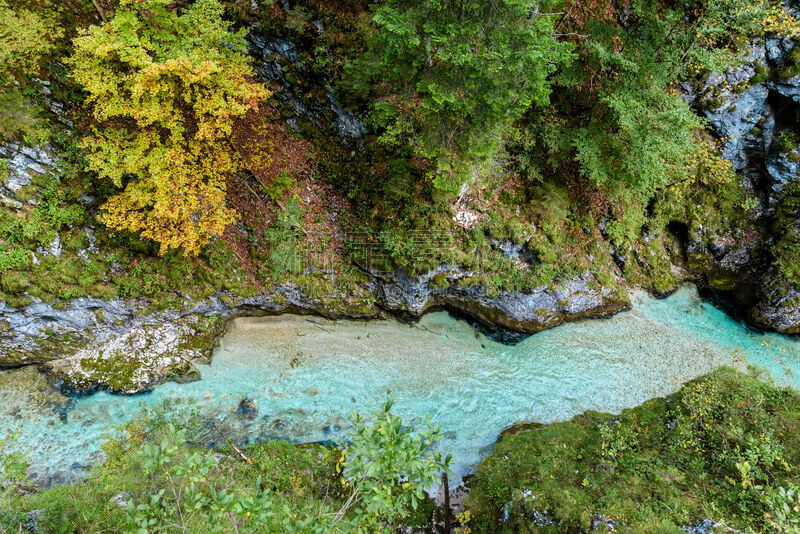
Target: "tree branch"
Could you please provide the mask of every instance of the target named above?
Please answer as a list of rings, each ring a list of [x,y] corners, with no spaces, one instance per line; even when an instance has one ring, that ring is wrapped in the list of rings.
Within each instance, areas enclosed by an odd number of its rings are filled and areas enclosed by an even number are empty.
[[[98,0],[92,0],[92,2],[100,17],[103,22],[103,23],[107,23],[108,21],[103,11],[97,1]]]

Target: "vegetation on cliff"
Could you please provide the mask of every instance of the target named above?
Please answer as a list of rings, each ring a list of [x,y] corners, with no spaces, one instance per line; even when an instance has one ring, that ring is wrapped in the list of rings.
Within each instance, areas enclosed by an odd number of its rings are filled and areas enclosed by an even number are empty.
[[[131,2],[72,0],[66,3],[5,1],[0,8],[6,45],[2,88],[10,125],[3,140],[44,145],[47,162],[15,186],[0,208],[0,298],[14,305],[80,296],[144,296],[173,307],[184,293],[199,297],[226,290],[245,295],[289,280],[314,295],[360,294],[365,280],[352,265],[420,273],[448,262],[473,273],[465,278],[439,280],[440,284],[481,285],[490,293],[538,287],[579,275],[606,287],[621,279],[667,292],[676,282],[672,263],[684,261],[674,230],[682,227],[702,244],[760,234],[753,221],[762,198],[741,184],[719,156],[715,141],[679,94],[679,86],[739,62],[752,38],[797,35],[797,20],[770,2],[565,2],[475,2],[467,10],[452,2],[298,2],[285,9],[273,1]],[[10,144],[7,175],[18,176],[13,159],[20,145]]]
[[[676,533],[705,520],[726,525],[741,532],[800,532],[800,473],[796,460],[800,455],[800,443],[796,429],[800,419],[800,395],[796,390],[779,388],[758,378],[725,368],[683,386],[679,392],[667,398],[651,400],[618,416],[589,412],[569,421],[507,435],[477,470],[466,505],[474,517],[473,528],[475,532],[569,532],[604,531]]]

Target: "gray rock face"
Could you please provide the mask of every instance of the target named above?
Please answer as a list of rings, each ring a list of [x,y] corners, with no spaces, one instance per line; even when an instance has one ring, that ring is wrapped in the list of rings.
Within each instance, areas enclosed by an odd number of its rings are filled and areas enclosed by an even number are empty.
[[[732,93],[727,93],[723,96],[724,104],[716,110],[707,110],[705,114],[706,118],[724,140],[722,148],[722,156],[731,161],[735,169],[741,171],[747,169],[750,163],[750,156],[754,151],[763,153],[766,149],[767,138],[771,138],[771,132],[774,127],[774,118],[767,102],[769,91],[764,85],[757,85],[747,90],[735,97]],[[762,126],[759,133],[757,126]],[[766,132],[763,136],[760,132]]]
[[[44,513],[42,510],[34,510],[28,512],[25,520],[21,525],[22,530],[25,532],[32,533],[36,534],[42,532],[39,522],[43,519]]]
[[[48,173],[55,165],[52,155],[52,149],[48,146],[40,148],[16,144],[10,144],[0,148],[0,159],[4,160],[8,171],[8,177],[3,181],[3,186],[12,193],[16,193],[20,189],[30,184],[35,176]]]
[[[182,310],[150,311],[143,302],[86,298],[54,303],[38,302],[19,309],[0,302],[0,368],[40,363],[51,382],[67,391],[82,393],[102,389],[128,394],[144,391],[165,380],[189,380],[197,377],[192,361],[207,359],[224,319],[243,314],[309,313],[335,318],[372,318],[382,314],[377,308],[370,311],[331,310],[322,300],[309,298],[295,284],[287,284],[272,292],[265,292],[246,298],[221,295],[188,305]],[[443,266],[423,275],[413,277],[401,272],[372,277],[371,288],[378,304],[383,309],[408,318],[418,318],[428,310],[443,307],[463,314],[492,328],[525,334],[534,333],[567,320],[614,313],[629,306],[628,299],[613,288],[603,288],[586,278],[565,280],[553,287],[524,292],[509,291],[490,296],[484,288],[473,286],[460,287],[457,281],[475,274],[458,268]],[[444,287],[431,281],[440,274],[451,282]]]
[[[728,292],[737,291],[743,298],[752,293],[752,289],[743,292],[743,286],[757,284],[760,277],[759,271],[760,267],[759,259],[762,254],[762,244],[760,235],[754,232],[750,235],[738,236],[733,234],[709,236],[690,235],[686,248],[689,267],[693,272],[703,274],[703,284],[711,289],[722,292]],[[739,303],[746,306],[747,302],[742,301]]]
[[[144,391],[165,380],[191,380],[198,376],[192,362],[206,360],[227,318],[242,314],[310,313],[334,318],[341,317],[363,318],[379,316],[377,309],[372,314],[337,312],[327,309],[321,300],[308,298],[295,284],[287,284],[272,292],[264,292],[248,298],[240,298],[227,294],[209,298],[179,310],[153,311],[143,301],[118,299],[107,301],[89,297],[54,303],[37,302],[19,309],[0,301],[0,368],[39,364],[52,383],[70,393],[83,393],[101,389],[128,394]]]
[[[250,53],[258,62],[257,72],[263,78],[278,86],[277,96],[294,111],[296,116],[286,121],[295,128],[300,120],[304,120],[323,130],[330,128],[334,130],[345,144],[360,138],[367,133],[367,128],[358,117],[344,109],[331,86],[323,81],[318,87],[325,92],[327,101],[310,101],[296,94],[284,71],[286,64],[300,72],[305,72],[306,68],[299,59],[295,44],[287,39],[279,38],[269,38],[255,29],[249,36]]]
[[[124,330],[122,325],[129,324],[140,306],[135,303],[126,303],[120,300],[105,301],[90,297],[74,299],[67,304],[56,307],[56,304],[38,302],[21,309],[13,308],[0,301],[0,321],[7,324],[7,332],[0,331],[0,349],[12,350],[16,347],[21,348],[28,346],[25,341],[30,338],[43,338],[49,335],[79,334],[90,329],[94,332],[94,336],[101,339]]]
[[[780,80],[769,84],[770,89],[781,95],[791,99],[796,103],[800,103],[800,75],[784,80]]]
[[[594,532],[601,532],[606,533],[615,532],[618,522],[612,518],[603,516],[603,515],[595,513],[592,518],[591,531]]]
[[[332,88],[326,84],[327,96],[330,103],[330,107],[336,117],[336,127],[340,137],[343,138],[358,139],[367,133],[367,129],[363,123],[354,115],[345,110],[338,101]]]
[[[554,288],[544,287],[528,291],[506,291],[492,296],[481,286],[459,286],[457,282],[474,274],[455,267],[444,266],[425,274],[411,277],[404,273],[395,273],[390,277],[374,277],[371,289],[381,307],[416,319],[430,309],[440,307],[461,313],[482,323],[491,328],[527,334],[535,333],[566,321],[589,316],[600,316],[614,313],[630,307],[630,300],[612,288],[597,286],[592,288],[586,278],[578,278],[561,281]],[[451,282],[446,288],[431,288],[431,279],[438,275],[446,275]]]
[[[762,189],[764,182],[768,183],[768,205],[772,210],[777,205],[782,188],[797,177],[798,166],[793,157],[783,151],[775,140],[778,135],[797,128],[792,116],[800,113],[800,76],[784,79],[774,79],[760,83],[751,84],[757,73],[756,65],[761,69],[783,66],[795,45],[792,39],[771,38],[764,41],[756,41],[751,45],[748,63],[724,74],[712,74],[701,88],[687,87],[687,99],[698,107],[722,140],[722,156],[731,161],[734,168],[750,180],[755,190]],[[748,85],[753,85],[742,91]]]
[[[771,271],[765,276],[766,281],[761,285],[758,304],[751,314],[752,321],[762,327],[772,329],[785,334],[800,334],[800,292],[797,288],[786,285],[776,273]]]
[[[765,165],[767,172],[772,179],[772,198],[780,198],[780,192],[786,185],[796,180],[800,174],[800,147],[784,153],[777,152],[770,155],[766,160]]]
[[[50,244],[46,247],[38,247],[36,252],[43,255],[47,254],[51,255],[55,257],[60,257],[62,250],[62,246],[60,237],[57,233]]]
[[[765,44],[765,55],[771,65],[776,66],[781,66],[785,64],[785,59],[794,47],[794,42],[791,38],[785,37],[771,37],[766,39]]]
[[[720,246],[705,246],[690,239],[686,246],[691,270],[699,275],[708,288],[732,300],[758,326],[786,333],[800,333],[800,300],[797,289],[784,280],[780,282],[769,266],[770,258],[768,254],[776,209],[782,200],[786,186],[798,179],[800,171],[800,146],[787,146],[787,142],[800,134],[800,76],[781,79],[777,67],[788,67],[789,55],[797,44],[791,39],[770,38],[752,43],[748,64],[726,73],[710,76],[702,87],[690,87],[686,97],[706,118],[721,139],[723,156],[731,161],[749,189],[761,197],[763,204],[752,219],[753,235],[745,239],[720,237]],[[753,84],[758,71],[769,74],[769,80]],[[784,4],[789,11],[796,10],[797,2]]]

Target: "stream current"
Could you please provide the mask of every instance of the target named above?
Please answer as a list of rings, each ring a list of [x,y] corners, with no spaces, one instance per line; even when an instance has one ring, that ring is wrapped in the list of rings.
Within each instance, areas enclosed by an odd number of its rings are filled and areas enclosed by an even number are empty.
[[[34,477],[48,484],[78,479],[101,457],[100,444],[111,428],[132,420],[149,409],[167,406],[170,414],[192,409],[205,423],[209,440],[223,428],[245,442],[279,438],[293,442],[342,441],[352,411],[366,413],[380,406],[391,395],[395,400],[394,409],[411,427],[424,425],[426,413],[445,435],[438,448],[453,455],[456,480],[470,472],[491,449],[501,431],[517,423],[563,421],[587,410],[615,413],[676,391],[683,383],[725,364],[741,368],[750,363],[766,368],[778,384],[800,386],[800,339],[754,332],[699,297],[694,287],[686,286],[664,300],[636,293],[632,310],[607,318],[570,323],[536,334],[512,346],[493,341],[466,322],[442,312],[428,314],[413,326],[393,320],[339,321],[291,315],[234,319],[214,352],[212,364],[199,366],[203,379],[189,384],[164,383],[145,395],[123,396],[101,393],[70,400],[51,388],[34,367],[0,372],[0,438],[5,430],[15,433],[14,447],[27,453]],[[239,402],[247,396],[259,410],[251,419],[236,414]]]

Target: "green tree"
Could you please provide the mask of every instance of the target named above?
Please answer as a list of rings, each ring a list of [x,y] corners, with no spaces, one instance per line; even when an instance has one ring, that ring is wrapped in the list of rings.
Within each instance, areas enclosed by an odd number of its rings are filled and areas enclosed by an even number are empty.
[[[351,65],[350,74],[363,89],[365,83],[377,83],[381,94],[374,106],[375,121],[383,128],[382,140],[389,143],[411,143],[418,155],[435,160],[438,174],[436,184],[443,190],[457,190],[466,168],[495,154],[501,143],[501,135],[511,122],[520,117],[532,103],[546,104],[550,93],[549,75],[571,58],[571,45],[557,40],[553,33],[552,1],[526,0],[479,0],[468,2],[449,0],[414,1],[410,0],[389,0],[376,10],[373,20],[378,30],[371,39],[365,57]]]
[[[537,171],[558,174],[568,179],[578,173],[593,186],[602,188],[614,200],[628,202],[632,197],[645,206],[656,190],[684,178],[691,170],[687,163],[698,148],[694,132],[704,126],[679,95],[678,84],[702,73],[718,72],[738,61],[752,38],[787,24],[786,15],[780,16],[768,0],[723,0],[666,2],[659,0],[632,0],[622,3],[611,0],[576,0],[567,4],[558,29],[575,42],[579,60],[565,67],[554,79],[553,108],[537,108],[529,115],[527,159],[540,162]]]
[[[133,231],[160,242],[162,254],[171,248],[181,248],[191,255],[236,219],[233,211],[225,204],[228,177],[244,168],[244,160],[229,141],[235,120],[256,109],[270,93],[252,80],[246,58],[243,32],[230,33],[223,18],[224,9],[218,0],[199,0],[183,10],[171,0],[122,0],[112,20],[101,26],[93,26],[76,38],[73,77],[85,87],[96,126],[84,140],[90,169],[125,190],[107,200],[101,220],[111,228]]]
[[[442,472],[449,472],[450,454],[443,458],[440,452],[430,450],[431,446],[442,437],[437,427],[433,427],[428,419],[426,429],[413,433],[404,428],[402,418],[390,412],[393,403],[390,399],[380,409],[375,411],[371,420],[366,420],[359,415],[353,415],[354,428],[350,434],[351,444],[344,449],[344,476],[351,490],[351,496],[340,514],[353,504],[357,503],[357,514],[382,524],[396,525],[414,511],[425,498],[425,490],[433,486],[439,479]]]

